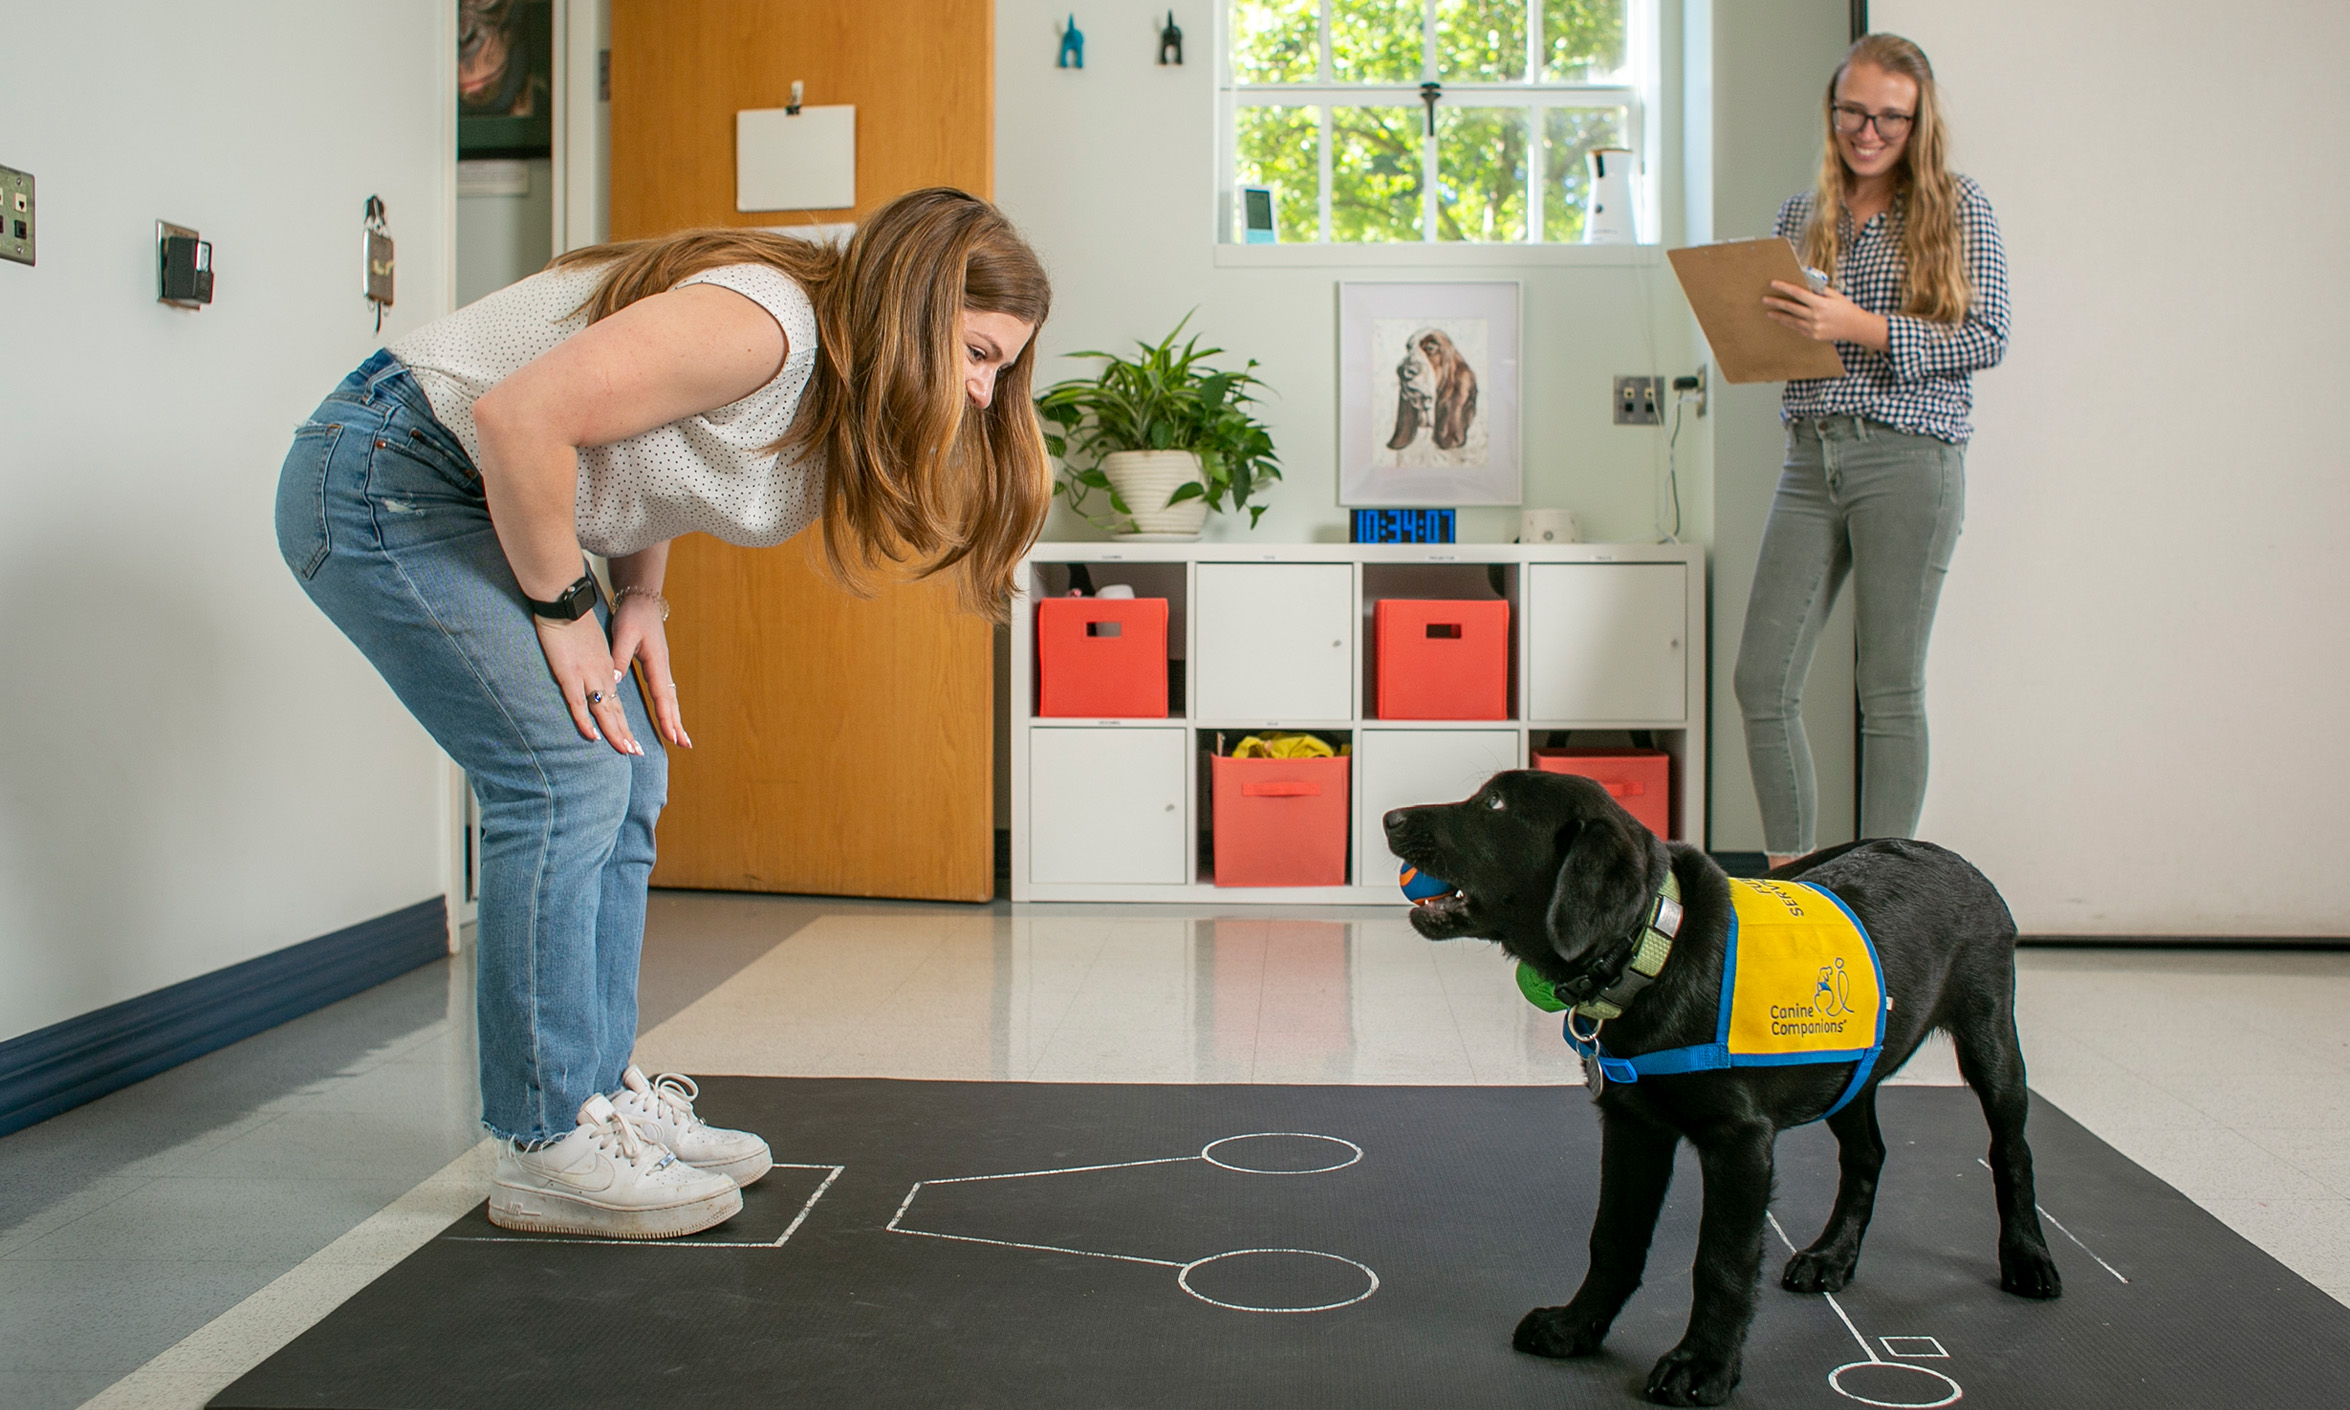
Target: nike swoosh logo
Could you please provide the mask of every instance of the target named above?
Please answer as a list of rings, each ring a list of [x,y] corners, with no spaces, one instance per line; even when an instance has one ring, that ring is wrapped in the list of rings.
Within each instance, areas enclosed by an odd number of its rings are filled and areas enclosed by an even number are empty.
[[[611,1163],[599,1161],[590,1164],[579,1176],[569,1171],[550,1172],[548,1176],[551,1182],[565,1185],[585,1193],[600,1193],[610,1189],[616,1180],[616,1169]],[[601,1180],[592,1177],[600,1174]]]

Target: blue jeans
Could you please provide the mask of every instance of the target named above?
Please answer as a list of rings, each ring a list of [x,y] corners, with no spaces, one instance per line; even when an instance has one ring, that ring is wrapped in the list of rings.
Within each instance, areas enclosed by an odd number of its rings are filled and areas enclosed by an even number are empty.
[[[1925,656],[1940,592],[1963,524],[1965,448],[1854,416],[1791,423],[1787,456],[1757,563],[1734,678],[1769,853],[1805,853],[1815,846],[1816,781],[1801,716],[1802,689],[1824,624],[1847,577],[1855,591],[1856,684],[1861,714],[1861,838],[1913,837],[1927,780],[1928,740],[1923,704]]]
[[[657,815],[666,797],[667,761],[631,675],[619,687],[630,725],[647,752],[636,758],[580,736],[546,664],[528,608],[492,527],[477,470],[399,361],[380,350],[340,385],[296,433],[279,485],[275,520],[282,554],[314,602],[349,637],[446,752],[469,773],[481,805],[484,832],[479,878],[477,1007],[484,1125],[496,1136],[542,1142],[574,1129],[576,1110],[589,1095],[616,1089],[636,1039],[638,970]]]

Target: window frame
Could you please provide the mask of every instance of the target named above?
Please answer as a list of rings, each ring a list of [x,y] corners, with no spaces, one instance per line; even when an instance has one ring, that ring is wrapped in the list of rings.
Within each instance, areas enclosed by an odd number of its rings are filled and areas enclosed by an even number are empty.
[[[1527,237],[1519,240],[1445,240],[1438,237],[1439,172],[1438,141],[1432,134],[1422,138],[1420,239],[1400,241],[1331,240],[1334,109],[1348,107],[1419,108],[1422,82],[1438,81],[1433,72],[1437,0],[1423,0],[1423,67],[1420,79],[1409,82],[1347,83],[1331,81],[1331,0],[1319,0],[1318,77],[1309,83],[1243,84],[1233,78],[1231,0],[1218,0],[1216,9],[1217,121],[1217,241],[1220,256],[1246,250],[1251,263],[1286,252],[1446,250],[1553,251],[1583,247],[1542,238],[1547,178],[1539,139],[1528,143]],[[1658,244],[1660,176],[1653,158],[1659,148],[1661,0],[1625,0],[1625,63],[1616,82],[1444,83],[1439,107],[1528,109],[1619,108],[1626,110],[1626,139],[1634,153],[1635,225],[1642,247]],[[1236,233],[1238,202],[1238,114],[1242,108],[1318,108],[1317,228],[1313,240],[1282,239],[1274,245],[1244,246]],[[1529,48],[1539,52],[1542,0],[1524,0],[1529,10]]]

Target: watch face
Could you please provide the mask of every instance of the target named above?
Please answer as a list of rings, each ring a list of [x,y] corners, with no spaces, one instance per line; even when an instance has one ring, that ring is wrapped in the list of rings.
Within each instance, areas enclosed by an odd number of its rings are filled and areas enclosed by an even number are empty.
[[[534,614],[550,620],[575,621],[592,611],[599,597],[593,577],[584,575],[551,602],[543,603],[528,599]]]

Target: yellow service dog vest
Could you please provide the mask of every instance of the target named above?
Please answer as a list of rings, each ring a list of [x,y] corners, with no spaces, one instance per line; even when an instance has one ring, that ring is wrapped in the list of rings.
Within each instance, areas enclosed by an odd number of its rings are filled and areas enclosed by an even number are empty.
[[[1820,886],[1796,882],[1730,879],[1731,913],[1715,1041],[1621,1058],[1576,1035],[1573,1013],[1567,1017],[1567,1037],[1578,1052],[1597,1061],[1607,1082],[1631,1083],[1652,1076],[1738,1067],[1853,1062],[1858,1064],[1844,1092],[1824,1115],[1834,1115],[1865,1085],[1882,1045],[1887,1005],[1882,969],[1866,929],[1840,899]]]

